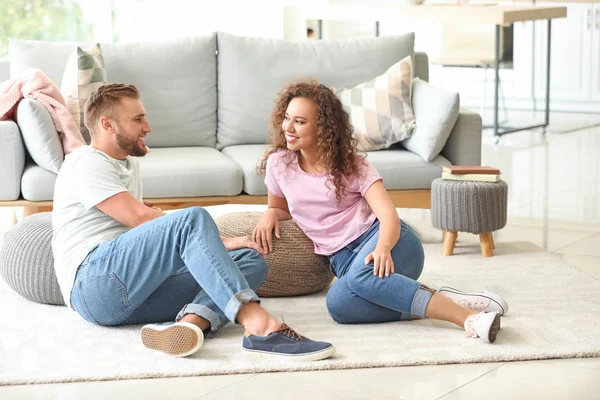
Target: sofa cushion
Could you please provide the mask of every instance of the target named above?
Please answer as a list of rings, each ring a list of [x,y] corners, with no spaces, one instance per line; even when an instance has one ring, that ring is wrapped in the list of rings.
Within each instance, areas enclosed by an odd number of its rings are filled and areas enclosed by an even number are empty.
[[[263,144],[259,144],[257,145],[248,145],[230,146],[223,149],[222,153],[232,160],[241,170],[243,177],[243,191],[248,194],[253,195],[262,195],[266,194],[266,187],[264,183],[264,177],[257,175],[257,166],[262,159],[268,146]]]
[[[144,198],[165,197],[227,196],[240,194],[242,190],[242,173],[235,163],[215,149],[207,147],[181,147],[179,148],[153,148],[146,156],[139,159],[143,188],[143,194]]]
[[[368,152],[368,159],[383,177],[385,189],[389,190],[412,189],[429,189],[432,181],[441,176],[441,166],[451,164],[445,157],[439,156],[430,162],[426,162],[418,155],[395,145],[391,149]],[[267,195],[267,189],[264,183],[264,176],[257,176],[256,167],[264,155],[268,145],[240,145],[223,148],[222,152],[240,167],[243,175],[243,184],[244,192],[251,195]]]
[[[145,157],[139,157],[140,169],[144,198],[189,197],[212,196],[230,196],[239,194],[242,190],[242,173],[236,164],[216,149],[207,147],[182,147],[180,148],[152,148]],[[56,175],[30,162],[25,168],[21,182],[23,197],[28,200],[37,201],[52,200]]]
[[[373,152],[368,152],[368,159],[377,169],[383,179],[385,188],[389,190],[414,189],[430,189],[432,181],[441,176],[441,166],[451,164],[447,159],[442,156],[438,156],[430,162],[424,161],[419,155],[403,149],[398,146],[393,146],[392,148]]]
[[[41,103],[34,99],[24,99],[19,102],[17,109],[17,118],[18,124],[24,144],[33,160],[41,167],[51,172],[57,173],[62,165],[64,158],[64,153],[60,137],[49,112]]]
[[[106,72],[111,82],[132,83],[142,92],[142,101],[148,113],[148,120],[154,132],[146,139],[148,147],[205,146],[215,147],[216,143],[216,113],[217,109],[216,74],[216,35],[206,37],[196,37],[155,43],[101,44],[104,56]],[[90,44],[53,42],[10,40],[9,50],[11,77],[17,76],[27,68],[34,67],[41,69],[59,86],[67,60],[77,45],[88,46]]]
[[[294,79],[305,77],[311,77],[330,87],[351,87],[370,80],[383,73],[391,66],[406,57],[414,54],[414,34],[366,39],[339,41],[290,41],[271,39],[240,37],[228,34],[218,33],[218,129],[217,134],[218,148],[234,145],[247,144],[266,144],[268,137],[268,125],[276,97],[285,84]]]
[[[413,108],[418,127],[412,136],[401,143],[405,148],[419,155],[426,161],[431,161],[442,151],[455,124],[459,114],[460,102],[458,93],[435,87],[426,82],[416,78],[413,82]]]
[[[386,149],[393,144],[408,138],[414,133],[415,119],[411,104],[412,76],[412,63],[409,55],[392,66],[383,74],[376,77],[368,82],[362,83],[352,88],[334,89],[349,116],[354,129],[353,134],[362,150],[367,151]]]
[[[21,192],[24,199],[32,201],[48,201],[53,199],[54,186],[57,178],[57,174],[47,170],[30,161],[25,166],[25,168],[21,177]]]
[[[97,43],[88,49],[83,49],[78,46],[72,53],[67,62],[62,79],[61,90],[68,109],[80,130],[83,138],[88,145],[91,141],[90,133],[84,122],[84,116],[85,104],[93,92],[98,88],[107,82],[107,76],[100,44]]]

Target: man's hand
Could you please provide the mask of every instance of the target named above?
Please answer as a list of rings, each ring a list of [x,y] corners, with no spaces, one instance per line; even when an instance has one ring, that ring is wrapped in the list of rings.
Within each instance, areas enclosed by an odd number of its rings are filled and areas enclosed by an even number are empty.
[[[264,250],[254,241],[252,240],[250,236],[246,236],[242,237],[235,237],[231,238],[221,237],[222,240],[225,246],[228,251],[240,249],[245,248],[249,248],[253,249],[257,251],[264,256],[265,254]]]
[[[143,201],[144,205],[147,205],[145,206],[161,211],[163,210],[159,208],[154,206],[154,203],[150,201],[144,200]]]

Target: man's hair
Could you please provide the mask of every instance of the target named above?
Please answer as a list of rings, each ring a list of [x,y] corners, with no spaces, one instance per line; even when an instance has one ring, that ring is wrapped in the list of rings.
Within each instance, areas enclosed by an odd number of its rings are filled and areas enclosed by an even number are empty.
[[[119,104],[121,97],[127,97],[135,99],[140,99],[140,94],[137,88],[133,85],[129,84],[110,83],[101,86],[95,90],[85,104],[84,119],[84,124],[89,130],[91,134],[94,134],[94,128],[101,116],[106,115],[113,119],[117,118],[115,106]]]

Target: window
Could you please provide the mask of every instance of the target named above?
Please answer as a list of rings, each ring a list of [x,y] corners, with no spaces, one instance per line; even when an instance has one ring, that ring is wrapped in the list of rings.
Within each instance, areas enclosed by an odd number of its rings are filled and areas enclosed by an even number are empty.
[[[0,0],[0,58],[6,58],[8,54],[8,48],[9,38],[22,39],[56,41],[88,41],[92,39],[93,33],[92,24],[85,17],[82,5],[85,1],[75,0]]]

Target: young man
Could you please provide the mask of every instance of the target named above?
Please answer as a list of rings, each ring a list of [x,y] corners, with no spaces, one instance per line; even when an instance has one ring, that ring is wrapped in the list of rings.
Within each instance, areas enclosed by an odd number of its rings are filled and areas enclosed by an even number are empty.
[[[144,326],[141,331],[142,341],[146,347],[182,357],[192,354],[201,347],[205,333],[213,333],[230,321],[243,325],[246,330],[241,349],[254,355],[301,360],[316,360],[326,358],[336,353],[333,345],[303,338],[285,324],[279,324],[260,304],[255,291],[266,278],[267,267],[258,247],[249,237],[222,238],[209,214],[203,208],[193,207],[167,215],[151,203],[142,201],[142,189],[137,158],[147,154],[144,138],[151,132],[137,87],[124,84],[106,84],[93,93],[85,107],[85,123],[91,134],[91,145],[81,147],[66,157],[57,179],[54,194],[53,229],[53,248],[56,272],[66,304],[91,323],[108,326],[174,321],[167,324],[153,324]]]

